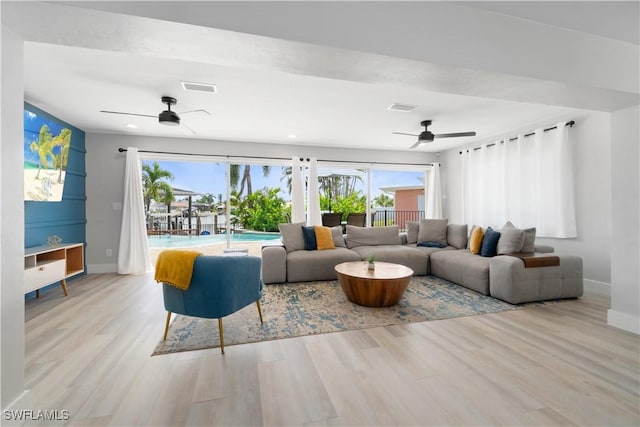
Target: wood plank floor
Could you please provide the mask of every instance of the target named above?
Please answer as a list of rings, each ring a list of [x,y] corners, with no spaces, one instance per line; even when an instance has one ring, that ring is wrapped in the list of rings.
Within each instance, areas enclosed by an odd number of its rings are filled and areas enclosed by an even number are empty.
[[[343,425],[575,425],[634,426],[640,425],[639,337],[606,325],[607,298],[587,294],[584,298],[496,314],[394,326],[226,347],[226,355],[215,349],[150,357],[163,332],[165,315],[160,286],[148,276],[89,275],[69,282],[69,297],[63,297],[60,289],[45,291],[39,300],[26,301],[26,387],[31,390],[34,410],[68,409],[72,419],[55,423],[32,422],[24,425],[116,426],[294,425],[298,426]],[[263,305],[264,315],[269,316],[269,308]]]

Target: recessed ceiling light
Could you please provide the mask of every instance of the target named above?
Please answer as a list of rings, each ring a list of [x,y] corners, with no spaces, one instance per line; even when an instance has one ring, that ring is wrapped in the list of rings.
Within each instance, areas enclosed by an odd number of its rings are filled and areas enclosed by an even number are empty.
[[[387,109],[391,111],[406,112],[410,112],[414,110],[417,106],[415,105],[403,104],[395,103],[390,105]]]
[[[212,93],[216,93],[216,87],[214,84],[206,83],[189,82],[181,81],[181,84],[184,90],[195,91],[207,92]]]
[[[129,128],[136,129],[138,128],[138,125],[134,124],[127,124],[128,129]]]
[[[292,139],[295,139],[297,136],[294,134],[289,134],[288,137]]]

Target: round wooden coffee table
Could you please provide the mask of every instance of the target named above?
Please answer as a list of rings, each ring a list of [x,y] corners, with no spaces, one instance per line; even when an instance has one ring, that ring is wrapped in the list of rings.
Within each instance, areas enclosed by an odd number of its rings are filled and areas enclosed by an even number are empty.
[[[359,305],[371,307],[388,307],[397,304],[406,289],[413,274],[413,270],[402,265],[376,261],[374,270],[369,270],[367,261],[344,262],[335,267],[339,282],[345,294],[350,301]]]

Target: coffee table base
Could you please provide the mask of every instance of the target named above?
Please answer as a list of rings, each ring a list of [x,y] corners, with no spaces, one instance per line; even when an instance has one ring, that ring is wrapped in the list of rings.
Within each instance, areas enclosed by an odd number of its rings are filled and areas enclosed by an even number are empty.
[[[372,279],[349,276],[338,273],[338,280],[348,300],[356,304],[369,307],[389,307],[397,304],[404,293],[412,277],[406,277],[395,279]]]

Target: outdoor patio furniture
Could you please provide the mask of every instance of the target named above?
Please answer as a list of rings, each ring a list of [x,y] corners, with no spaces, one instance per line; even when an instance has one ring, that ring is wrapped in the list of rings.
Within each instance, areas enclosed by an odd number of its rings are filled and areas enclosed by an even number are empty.
[[[342,213],[323,213],[322,216],[322,225],[325,226],[330,227],[342,225],[341,224]]]
[[[365,227],[366,223],[366,213],[349,213],[347,217],[347,225],[352,225],[360,227]]]

